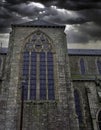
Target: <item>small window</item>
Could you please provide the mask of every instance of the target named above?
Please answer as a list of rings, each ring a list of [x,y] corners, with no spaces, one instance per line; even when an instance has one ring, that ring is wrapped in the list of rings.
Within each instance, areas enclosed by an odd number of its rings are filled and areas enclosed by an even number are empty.
[[[99,130],[101,130],[101,112],[100,110],[98,117],[98,124]]]
[[[101,61],[99,60],[97,60],[97,65],[99,74],[101,74]]]
[[[84,75],[85,73],[85,66],[84,59],[82,57],[80,60],[80,66],[81,74]]]

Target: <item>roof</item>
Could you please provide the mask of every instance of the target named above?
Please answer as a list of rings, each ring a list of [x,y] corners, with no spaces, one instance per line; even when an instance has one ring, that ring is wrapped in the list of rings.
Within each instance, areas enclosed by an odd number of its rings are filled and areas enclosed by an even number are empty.
[[[65,28],[65,25],[61,24],[53,23],[43,20],[38,19],[38,20],[31,21],[23,23],[17,24],[13,24],[13,26],[18,26],[22,27],[22,26],[35,27],[56,27]]]
[[[8,48],[0,48],[0,54],[7,54]]]
[[[94,50],[96,49],[68,49],[68,54],[71,55],[87,55],[85,56],[89,55],[87,56],[92,55],[98,56],[99,55],[100,57],[101,53],[101,50],[99,49]]]
[[[71,55],[78,55],[76,56],[80,55],[78,56],[83,55],[88,56],[86,55],[91,56],[89,55],[93,56],[93,55],[97,56],[101,56],[101,50],[99,49],[100,50],[90,49],[68,49],[68,54]],[[0,50],[0,54],[6,54],[8,52],[8,48],[3,48]]]

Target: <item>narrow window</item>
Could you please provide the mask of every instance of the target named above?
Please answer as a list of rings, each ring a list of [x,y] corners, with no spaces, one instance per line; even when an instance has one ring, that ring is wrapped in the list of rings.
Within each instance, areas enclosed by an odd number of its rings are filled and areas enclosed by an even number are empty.
[[[99,60],[97,60],[97,65],[99,74],[101,74],[101,61]]]
[[[82,57],[80,60],[80,66],[81,74],[84,75],[85,73],[85,66],[84,59]]]
[[[80,100],[80,96],[78,91],[76,90],[74,91],[75,105],[76,113],[78,117],[79,125],[80,129],[83,122],[82,112]]]
[[[98,122],[99,130],[101,130],[101,112],[100,110],[98,117]]]
[[[30,70],[31,70],[30,73],[30,99],[33,100],[34,99],[35,101],[36,97],[36,57],[37,59],[36,55],[37,56],[35,52],[32,52],[31,55],[31,60],[30,67],[31,65]]]
[[[45,52],[41,52],[40,55],[40,99],[41,99],[45,100],[46,98],[46,57]]]
[[[54,100],[55,99],[54,90],[54,73],[53,60],[53,54],[50,52],[48,52],[47,55],[47,60],[48,74],[48,99],[50,100]]]

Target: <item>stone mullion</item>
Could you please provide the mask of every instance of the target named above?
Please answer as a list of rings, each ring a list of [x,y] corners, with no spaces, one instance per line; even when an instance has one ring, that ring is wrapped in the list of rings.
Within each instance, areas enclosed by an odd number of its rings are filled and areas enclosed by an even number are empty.
[[[37,59],[36,63],[37,61],[36,68],[36,99],[39,100],[40,98],[40,55],[41,54],[37,53]]]
[[[31,52],[29,52],[29,72],[28,76],[29,74],[28,81],[28,95],[27,99],[30,100],[30,79],[31,67]]]

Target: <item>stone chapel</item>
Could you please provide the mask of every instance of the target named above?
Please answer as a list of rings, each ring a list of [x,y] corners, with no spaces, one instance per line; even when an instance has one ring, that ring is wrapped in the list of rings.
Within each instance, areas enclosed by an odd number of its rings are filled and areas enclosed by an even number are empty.
[[[12,25],[12,32],[10,33],[9,46],[8,48],[1,48],[0,53],[0,130],[101,130],[101,49],[97,50],[87,49],[68,49],[67,44],[66,35],[64,31],[66,26],[43,21],[45,20],[36,20],[25,23]]]

